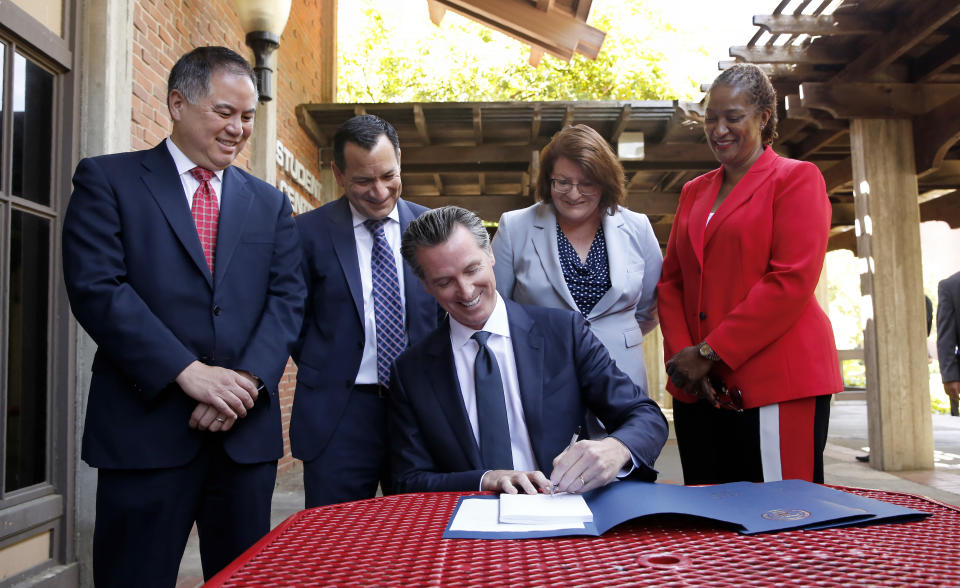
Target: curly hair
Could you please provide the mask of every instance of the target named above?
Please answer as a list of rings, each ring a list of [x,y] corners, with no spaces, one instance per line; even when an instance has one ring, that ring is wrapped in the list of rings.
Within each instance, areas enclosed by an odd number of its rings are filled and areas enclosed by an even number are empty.
[[[720,86],[734,87],[748,91],[750,104],[755,106],[757,115],[765,109],[770,111],[770,118],[761,132],[761,140],[764,145],[772,144],[777,137],[778,116],[777,111],[777,98],[775,89],[767,76],[757,65],[750,63],[737,63],[720,73],[711,85],[711,89]]]

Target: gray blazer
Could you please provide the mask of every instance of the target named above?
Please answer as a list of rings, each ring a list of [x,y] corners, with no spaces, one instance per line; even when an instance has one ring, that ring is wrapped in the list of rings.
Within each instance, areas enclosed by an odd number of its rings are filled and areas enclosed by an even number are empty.
[[[607,349],[619,368],[646,392],[648,386],[641,342],[644,335],[657,325],[656,285],[661,274],[662,256],[660,247],[647,216],[619,207],[613,215],[604,215],[602,224],[606,241],[611,287],[598,302],[587,317],[591,329]],[[507,212],[501,218],[493,243],[497,288],[501,295],[519,303],[579,311],[565,282],[560,265],[557,241],[556,217],[552,205],[539,203],[524,209]]]

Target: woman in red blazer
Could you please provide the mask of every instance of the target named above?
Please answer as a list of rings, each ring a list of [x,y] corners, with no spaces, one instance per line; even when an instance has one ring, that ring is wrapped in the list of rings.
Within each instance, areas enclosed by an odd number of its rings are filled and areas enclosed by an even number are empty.
[[[814,298],[826,251],[831,212],[822,175],[814,164],[779,157],[770,146],[776,135],[776,93],[764,73],[753,64],[738,64],[718,75],[707,98],[705,135],[721,167],[684,185],[669,240],[658,290],[670,393],[674,396],[675,425],[685,484],[720,483],[739,480],[764,481],[795,478],[821,482],[823,478],[822,458],[829,416],[829,395],[843,389],[831,323]]]

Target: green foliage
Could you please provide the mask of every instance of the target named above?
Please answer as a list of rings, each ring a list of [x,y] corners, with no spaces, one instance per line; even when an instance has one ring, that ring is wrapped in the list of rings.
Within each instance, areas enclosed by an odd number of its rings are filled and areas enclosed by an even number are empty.
[[[697,94],[697,83],[682,72],[668,73],[662,65],[668,52],[705,52],[702,48],[684,49],[695,45],[646,7],[644,0],[594,1],[589,24],[608,32],[598,59],[591,60],[577,54],[567,63],[546,54],[537,68],[528,65],[529,46],[448,11],[439,27],[430,23],[424,0],[385,3],[363,0],[341,5],[338,81],[338,101],[345,102],[604,100],[689,99]]]

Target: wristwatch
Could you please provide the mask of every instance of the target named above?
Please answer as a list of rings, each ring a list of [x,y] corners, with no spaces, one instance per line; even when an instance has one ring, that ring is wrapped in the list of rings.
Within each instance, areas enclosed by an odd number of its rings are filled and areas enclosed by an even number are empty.
[[[699,355],[704,358],[715,362],[721,360],[717,354],[709,345],[705,340],[699,344],[698,349]]]

